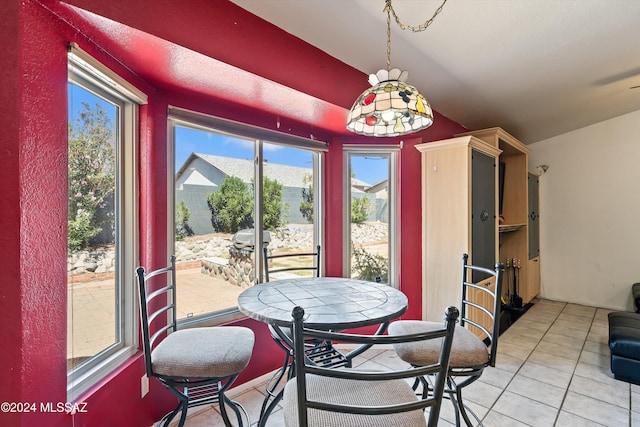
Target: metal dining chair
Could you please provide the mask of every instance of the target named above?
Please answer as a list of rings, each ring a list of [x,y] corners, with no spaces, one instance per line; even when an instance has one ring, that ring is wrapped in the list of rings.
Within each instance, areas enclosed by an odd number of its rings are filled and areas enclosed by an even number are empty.
[[[230,407],[236,415],[239,427],[243,426],[243,414],[250,426],[247,413],[242,406],[226,397],[225,393],[231,386],[240,373],[248,364],[251,357],[255,339],[253,331],[247,328],[230,326],[190,328],[178,330],[176,318],[176,283],[175,256],[170,256],[169,266],[146,273],[144,267],[137,267],[136,274],[138,282],[144,356],[147,377],[156,377],[179,401],[177,407],[161,419],[157,425],[168,426],[177,414],[182,412],[177,426],[184,426],[188,408],[217,402],[226,427],[231,426],[226,407]]]
[[[310,271],[314,277],[320,277],[321,246],[317,244],[315,252],[290,253],[282,254],[270,254],[267,247],[263,247],[263,257],[265,269],[265,281],[269,282],[274,276],[269,274],[276,273],[302,271]],[[292,337],[292,329],[268,325],[273,339],[284,352],[284,359],[282,365],[271,377],[267,382],[266,393],[270,398],[264,400],[261,411],[261,418],[266,418],[273,408],[270,403],[279,401],[277,389],[286,374],[287,380],[294,376],[293,357],[293,350],[290,344]],[[316,363],[335,368],[350,366],[350,361],[329,342],[322,340],[308,340],[305,344],[305,351]],[[287,265],[286,261],[291,259],[299,261],[303,259],[310,259],[312,265],[300,265],[302,264]],[[285,261],[284,265],[274,266],[274,260]]]
[[[485,367],[495,365],[499,333],[503,265],[498,263],[493,270],[468,264],[468,255],[464,253],[462,265],[462,294],[460,323],[456,328],[451,354],[446,393],[454,405],[456,421],[456,426],[460,426],[460,415],[468,427],[473,425],[469,417],[469,412],[481,426],[482,424],[477,416],[463,404],[462,389],[479,379]],[[438,345],[434,342],[424,342],[395,344],[394,349],[401,359],[417,367],[430,365],[438,358]],[[390,324],[387,332],[391,335],[402,335],[429,331],[440,327],[437,322],[410,320],[400,320]],[[429,393],[431,388],[429,376],[421,376],[414,384],[414,389],[418,388],[420,383],[423,387],[423,394]]]
[[[306,328],[304,322],[304,308],[296,307],[293,311],[296,377],[288,381],[284,390],[283,408],[285,427],[389,427],[435,427],[438,421],[456,323],[459,313],[455,307],[449,307],[445,313],[445,321],[431,331],[401,335],[365,335],[325,331]],[[333,369],[317,365],[307,357],[304,350],[305,343],[308,338],[363,345],[382,346],[391,344],[432,342],[439,348],[438,356],[434,362],[426,366],[417,367],[409,366],[393,370],[375,371],[365,368],[355,368]],[[426,375],[435,376],[432,393],[421,398],[417,396],[407,380]],[[429,407],[428,424],[423,411]]]

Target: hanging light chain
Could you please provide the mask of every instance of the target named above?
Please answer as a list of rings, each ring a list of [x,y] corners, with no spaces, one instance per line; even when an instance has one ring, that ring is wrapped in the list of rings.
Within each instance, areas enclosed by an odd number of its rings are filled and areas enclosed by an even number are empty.
[[[389,72],[391,69],[391,13],[391,0],[387,0],[387,5],[385,9],[387,13],[387,71]]]
[[[389,26],[389,18],[390,14],[393,14],[395,20],[399,27],[403,30],[409,29],[414,32],[419,32],[423,31],[432,24],[437,15],[441,12],[447,0],[443,0],[442,4],[437,8],[432,17],[428,19],[423,23],[417,26],[412,26],[404,24],[400,21],[392,5],[392,0],[386,0],[385,10],[388,14],[388,28]]]
[[[420,32],[426,30],[433,22],[436,17],[442,10],[447,0],[443,0],[442,4],[437,8],[432,17],[428,19],[423,23],[417,26],[411,26],[401,23],[392,5],[392,0],[385,0],[385,8],[382,10],[387,13],[387,71],[391,71],[391,15],[393,14],[395,20],[398,26],[403,30],[409,29],[413,32]]]

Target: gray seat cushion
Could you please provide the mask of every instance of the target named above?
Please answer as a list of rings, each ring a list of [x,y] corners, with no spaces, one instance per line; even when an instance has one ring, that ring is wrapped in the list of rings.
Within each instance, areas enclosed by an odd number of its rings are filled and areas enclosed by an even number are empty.
[[[488,348],[477,336],[462,326],[456,325],[450,359],[450,368],[477,367],[488,364],[489,360]],[[396,344],[394,348],[398,356],[403,360],[416,366],[424,366],[438,362],[440,353],[441,339],[410,343]],[[400,335],[417,333],[439,329],[443,327],[442,323],[412,320],[403,320],[390,323],[388,330],[389,335]]]
[[[157,374],[163,376],[191,378],[201,378],[224,377],[238,373],[246,367],[251,357],[255,338],[253,331],[245,327],[226,326],[222,327],[206,327],[180,330],[169,335],[154,349],[151,356],[153,371]]]
[[[348,404],[361,406],[382,405],[415,401],[417,397],[407,381],[403,380],[371,381],[365,384],[361,381],[322,377],[307,373],[307,395],[309,399],[334,403]],[[308,426],[321,427],[388,427],[392,426],[419,427],[426,427],[426,420],[423,410],[384,415],[366,415],[346,414],[312,409],[308,409]],[[286,383],[283,399],[285,427],[298,427],[297,396],[297,386],[295,378]]]

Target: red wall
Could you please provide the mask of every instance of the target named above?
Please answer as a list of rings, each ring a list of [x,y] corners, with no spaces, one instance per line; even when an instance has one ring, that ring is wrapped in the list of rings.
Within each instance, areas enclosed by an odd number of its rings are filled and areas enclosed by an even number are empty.
[[[0,175],[0,260],[0,308],[3,320],[0,337],[4,345],[0,360],[0,402],[66,402],[66,290],[67,123],[66,110],[67,97],[66,42],[77,41],[93,55],[149,95],[149,104],[141,109],[139,166],[140,200],[140,262],[152,269],[166,263],[167,243],[167,105],[174,105],[275,129],[276,115],[258,103],[250,109],[231,100],[182,89],[180,81],[144,80],[132,65],[111,56],[131,48],[130,40],[119,40],[117,30],[111,33],[98,32],[56,0],[0,1],[0,36],[4,42],[0,48],[2,84],[0,95],[1,160]],[[226,1],[195,0],[185,4],[167,0],[110,1],[74,0],[69,2],[177,43],[331,103],[337,112],[349,107],[353,99],[366,87],[366,76]],[[173,400],[153,381],[150,394],[141,401],[138,384],[145,368],[138,354],[79,400],[88,402],[87,413],[74,415],[55,413],[0,414],[0,426],[147,426],[160,417]],[[409,296],[410,306],[406,317],[420,317],[420,157],[413,144],[449,137],[464,128],[438,115],[434,125],[417,138],[407,139],[401,154],[400,178],[401,240],[401,289]],[[342,145],[339,137],[330,139],[326,173],[326,269],[328,275],[342,275]],[[239,383],[276,368],[281,359],[263,324],[248,319],[237,323],[251,327],[257,333],[256,353]],[[291,127],[303,134],[344,128],[343,117],[333,115],[328,119],[336,121],[323,129],[291,118]],[[214,43],[222,37],[230,43]],[[367,141],[355,136],[353,141]]]
[[[0,46],[1,67],[0,68],[2,87],[0,91],[0,126],[3,130],[0,134],[0,149],[2,165],[0,172],[0,203],[3,213],[0,217],[0,257],[3,261],[0,270],[0,311],[3,315],[3,326],[0,330],[0,341],[5,345],[10,342],[16,349],[8,348],[0,356],[1,369],[0,374],[0,401],[6,401],[11,398],[20,398],[23,394],[21,366],[23,357],[20,350],[22,343],[22,324],[20,302],[22,297],[20,251],[20,228],[21,220],[20,197],[20,150],[18,142],[20,138],[20,122],[13,117],[19,111],[20,75],[20,55],[16,47],[19,43],[19,8],[17,2],[1,2],[0,7],[0,16],[6,17],[0,21],[0,32],[4,41]],[[18,415],[9,414],[5,418],[11,425],[17,423]]]

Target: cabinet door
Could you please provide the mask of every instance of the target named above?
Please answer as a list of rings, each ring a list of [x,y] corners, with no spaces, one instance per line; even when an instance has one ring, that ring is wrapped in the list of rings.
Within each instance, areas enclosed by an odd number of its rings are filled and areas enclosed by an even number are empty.
[[[529,243],[528,252],[528,259],[532,259],[539,256],[540,251],[539,246],[539,178],[536,174],[528,173],[528,204],[529,208],[528,221]]]
[[[472,184],[471,193],[471,212],[472,216],[471,227],[471,260],[474,265],[479,265],[490,269],[494,268],[496,261],[495,249],[496,221],[496,191],[495,187],[496,165],[495,158],[473,150],[471,164]],[[484,277],[474,278],[474,280],[480,280]]]
[[[523,296],[525,304],[530,302],[533,298],[537,296],[540,290],[540,257],[536,257],[528,261],[527,276],[527,284],[526,295]]]

